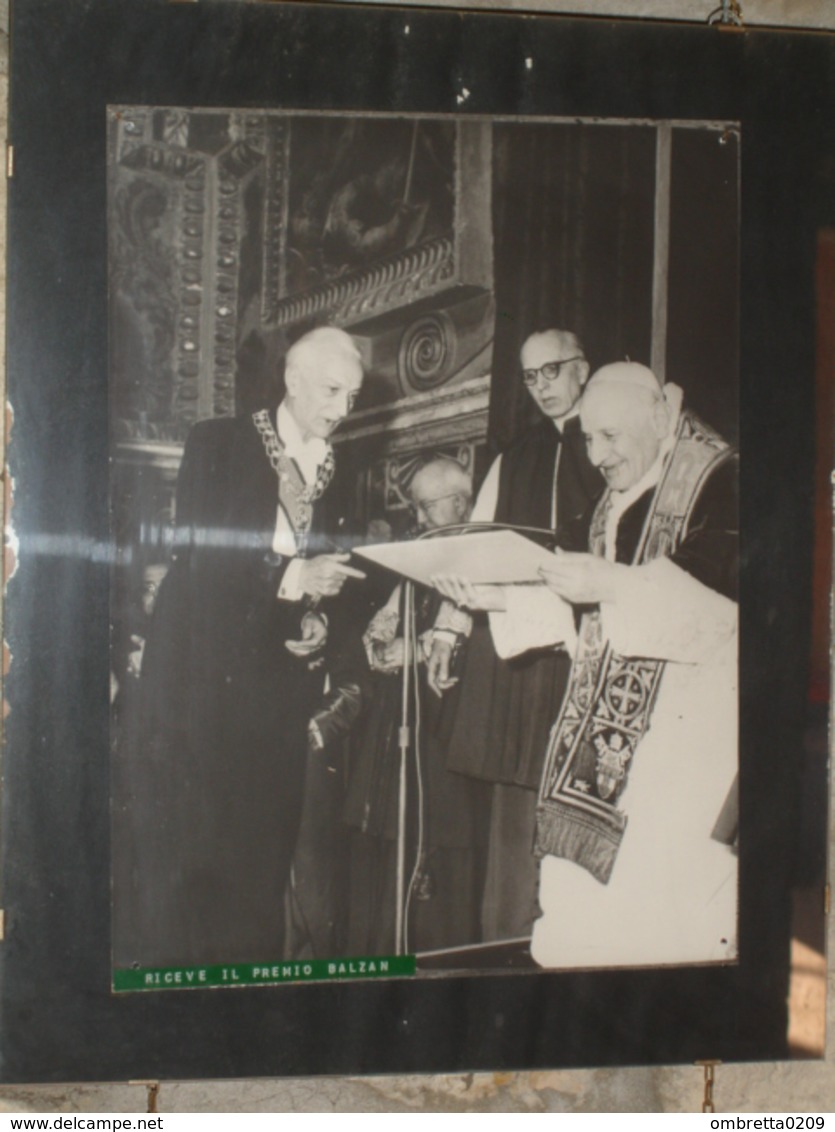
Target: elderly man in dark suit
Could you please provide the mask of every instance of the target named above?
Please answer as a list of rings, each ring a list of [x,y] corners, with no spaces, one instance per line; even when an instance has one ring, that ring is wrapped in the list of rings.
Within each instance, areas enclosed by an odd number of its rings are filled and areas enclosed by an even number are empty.
[[[175,559],[162,585],[144,653],[139,738],[119,758],[114,825],[114,962],[117,967],[235,963],[282,957],[283,897],[297,834],[304,788],[307,724],[322,694],[323,672],[320,655],[327,631],[326,604],[354,574],[345,554],[331,553],[341,525],[329,436],[352,409],[364,376],[353,340],[340,329],[322,328],[305,335],[286,354],[286,397],[276,410],[199,422],[188,437],[178,480]]]

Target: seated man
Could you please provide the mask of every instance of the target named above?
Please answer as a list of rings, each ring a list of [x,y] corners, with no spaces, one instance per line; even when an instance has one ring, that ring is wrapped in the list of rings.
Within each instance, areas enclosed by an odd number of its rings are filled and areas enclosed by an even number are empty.
[[[588,551],[558,551],[540,586],[476,587],[459,578],[438,578],[440,591],[460,604],[488,610],[497,651],[504,656],[562,641],[574,656],[566,698],[549,741],[537,815],[536,850],[541,857],[540,902],[543,912],[534,929],[531,954],[544,967],[614,966],[730,960],[736,953],[736,861],[725,833],[737,762],[736,637],[737,516],[735,455],[720,437],[681,404],[681,390],[669,385],[662,391],[650,369],[633,363],[617,363],[601,369],[589,380],[581,402],[581,423],[592,462],[601,470],[608,486],[576,543]]]
[[[446,769],[446,737],[457,700],[454,689],[443,702],[429,694],[422,667],[416,688],[419,728],[412,723],[407,790],[405,887],[407,892],[406,949],[411,952],[448,949],[478,942],[482,880],[479,869],[484,850],[479,833],[482,813],[486,815],[486,785]],[[370,671],[369,706],[358,732],[346,800],[345,819],[351,828],[351,892],[347,954],[391,954],[395,946],[396,864],[400,762],[398,731],[401,720],[401,676],[404,662],[403,589],[399,584],[368,626],[364,638]],[[471,479],[458,462],[441,456],[421,466],[408,487],[418,525],[424,532],[467,521],[471,507]],[[428,655],[439,600],[432,590],[420,588],[415,592],[415,623],[419,661]]]

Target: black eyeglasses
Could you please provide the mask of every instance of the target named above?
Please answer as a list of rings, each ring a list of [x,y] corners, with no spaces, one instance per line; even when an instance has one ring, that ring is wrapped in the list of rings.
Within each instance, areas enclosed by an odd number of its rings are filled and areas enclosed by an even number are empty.
[[[547,382],[551,383],[557,380],[561,374],[563,367],[578,360],[585,360],[581,354],[570,358],[548,362],[537,368],[522,370],[522,382],[529,387],[536,386],[540,373]]]
[[[414,517],[418,517],[419,513],[422,512],[430,517],[435,508],[441,503],[461,495],[461,492],[452,492],[433,499],[427,500],[416,501],[409,505],[409,509]]]

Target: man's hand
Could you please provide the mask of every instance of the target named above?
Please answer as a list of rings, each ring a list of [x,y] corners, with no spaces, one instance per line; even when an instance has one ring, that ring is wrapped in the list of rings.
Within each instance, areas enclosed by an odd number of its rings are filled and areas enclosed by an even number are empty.
[[[339,593],[347,578],[366,578],[364,573],[346,564],[351,555],[345,553],[322,555],[303,561],[300,577],[300,585],[303,592],[317,598],[334,596]]]
[[[578,553],[556,550],[553,564],[539,568],[539,573],[550,590],[571,604],[590,604],[616,600],[615,584],[616,566],[604,559],[588,553]]]
[[[506,609],[505,593],[501,586],[480,584],[474,586],[468,578],[455,575],[438,574],[431,577],[431,584],[444,596],[460,607],[475,611],[500,612]]]
[[[290,653],[299,658],[306,658],[323,648],[326,642],[328,633],[327,624],[323,618],[314,612],[306,612],[301,622],[302,636],[301,640],[291,640],[285,641],[285,646]]]
[[[130,640],[132,648],[127,657],[127,674],[137,679],[140,677],[145,644],[144,638],[138,635],[132,634]]]
[[[311,720],[308,725],[308,749],[309,753],[314,754],[323,750],[325,745],[320,729],[315,720]]]
[[[385,672],[399,671],[403,666],[405,654],[404,641],[401,636],[390,642],[376,641],[373,645],[373,667],[376,671]]]
[[[432,691],[440,697],[450,688],[458,682],[458,678],[450,676],[450,668],[454,649],[452,644],[447,640],[437,637],[433,639],[431,650],[426,662],[427,681]]]

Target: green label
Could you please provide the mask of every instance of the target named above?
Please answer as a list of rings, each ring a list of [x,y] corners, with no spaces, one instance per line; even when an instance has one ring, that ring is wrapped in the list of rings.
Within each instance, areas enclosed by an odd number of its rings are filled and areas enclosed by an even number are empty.
[[[415,974],[415,956],[406,956],[298,961],[263,964],[235,964],[207,966],[117,969],[113,971],[113,990],[117,992],[128,991],[266,985],[323,981],[411,976]]]

